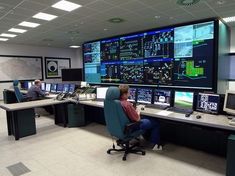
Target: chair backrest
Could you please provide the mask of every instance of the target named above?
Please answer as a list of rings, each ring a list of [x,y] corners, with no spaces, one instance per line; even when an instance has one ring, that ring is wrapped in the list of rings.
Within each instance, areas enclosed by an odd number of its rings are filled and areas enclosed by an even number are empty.
[[[19,82],[18,80],[14,80],[13,83],[14,90],[16,98],[18,102],[22,102],[23,100],[23,96],[21,92],[20,91],[18,86]]]
[[[130,121],[126,115],[122,107],[119,98],[120,100],[120,91],[118,87],[109,87],[106,93],[106,97],[104,103],[104,112],[106,124],[108,130],[111,135],[116,137],[120,139],[124,139],[126,136],[124,133],[125,126],[129,123],[130,123]]]

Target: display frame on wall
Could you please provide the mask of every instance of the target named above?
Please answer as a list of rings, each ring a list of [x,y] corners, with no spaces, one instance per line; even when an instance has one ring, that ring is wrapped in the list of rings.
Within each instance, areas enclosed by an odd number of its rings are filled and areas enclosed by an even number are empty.
[[[0,83],[8,82],[12,82],[14,80],[21,80],[19,81],[28,80],[33,80],[38,79],[43,80],[44,76],[43,63],[43,57],[41,56],[32,56],[12,55],[0,55],[1,70],[4,74],[8,74],[9,75],[5,75],[9,77],[9,79],[5,78],[7,79],[2,78],[0,79]],[[10,60],[4,63],[3,58],[8,59]],[[17,73],[17,70],[23,71],[25,73],[23,74],[22,74],[18,71]],[[10,73],[14,73],[14,75],[10,75]],[[25,59],[27,60],[26,64],[24,60]],[[33,62],[35,65],[35,67],[33,67]],[[12,62],[11,60],[15,61],[17,62]],[[14,68],[10,68],[11,65]],[[28,60],[28,59],[32,59],[32,60]],[[34,58],[35,60],[34,62],[33,60]],[[1,75],[3,75],[2,72]],[[6,69],[5,71],[3,70]]]
[[[46,78],[46,79],[50,79],[61,78],[61,69],[67,68],[71,68],[71,58],[67,58],[53,57],[44,57],[45,72]]]

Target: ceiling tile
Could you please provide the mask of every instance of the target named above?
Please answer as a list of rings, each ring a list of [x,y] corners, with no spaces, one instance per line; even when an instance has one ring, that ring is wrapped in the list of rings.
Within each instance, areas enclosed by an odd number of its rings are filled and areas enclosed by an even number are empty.
[[[103,12],[110,9],[114,7],[115,6],[111,5],[108,3],[104,1],[98,0],[100,1],[97,1],[86,6],[87,7],[91,9],[99,12]]]

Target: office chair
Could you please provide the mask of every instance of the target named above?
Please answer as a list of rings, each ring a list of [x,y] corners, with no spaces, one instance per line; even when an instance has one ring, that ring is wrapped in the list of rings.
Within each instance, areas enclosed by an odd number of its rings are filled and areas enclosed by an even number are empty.
[[[145,155],[145,151],[138,149],[139,143],[137,143],[131,146],[130,143],[131,140],[136,138],[140,135],[144,133],[144,131],[140,130],[133,130],[133,128],[140,124],[138,123],[140,122],[133,123],[132,124],[126,115],[122,107],[119,99],[120,97],[120,91],[118,87],[109,87],[106,93],[106,97],[104,103],[104,112],[106,124],[108,130],[112,137],[116,137],[118,139],[117,141],[117,145],[121,147],[121,149],[116,149],[114,143],[112,148],[107,151],[108,154],[111,154],[112,151],[123,151],[124,153],[122,160],[125,161],[127,156],[129,153],[140,154]]]

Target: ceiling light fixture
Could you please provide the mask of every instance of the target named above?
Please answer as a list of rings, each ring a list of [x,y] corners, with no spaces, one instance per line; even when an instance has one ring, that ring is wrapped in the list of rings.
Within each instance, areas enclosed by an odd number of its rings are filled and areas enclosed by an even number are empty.
[[[177,0],[177,4],[183,6],[189,6],[194,5],[200,1],[201,0]]]
[[[125,21],[125,20],[121,18],[115,17],[116,18],[112,18],[108,20],[110,23],[121,23]]]
[[[1,37],[11,37],[12,38],[18,36],[14,34],[5,33],[1,33],[3,34],[0,34]]]
[[[228,17],[222,19],[227,23],[232,22],[235,22],[235,16],[231,16],[233,17]]]
[[[36,23],[24,21],[18,24],[18,25],[27,27],[34,28],[40,25],[39,23]]]
[[[58,16],[45,13],[40,12],[36,14],[32,17],[35,18],[43,20],[50,21],[58,17]]]
[[[16,28],[12,28],[7,31],[11,32],[20,33],[24,33],[28,30]]]
[[[80,46],[76,45],[73,45],[68,47],[72,48],[80,48]]]
[[[0,38],[0,41],[6,41],[10,39],[4,38]]]
[[[55,8],[66,11],[70,12],[78,8],[82,7],[83,6],[75,3],[74,3],[64,0],[62,0],[58,2],[51,6],[54,8]]]

